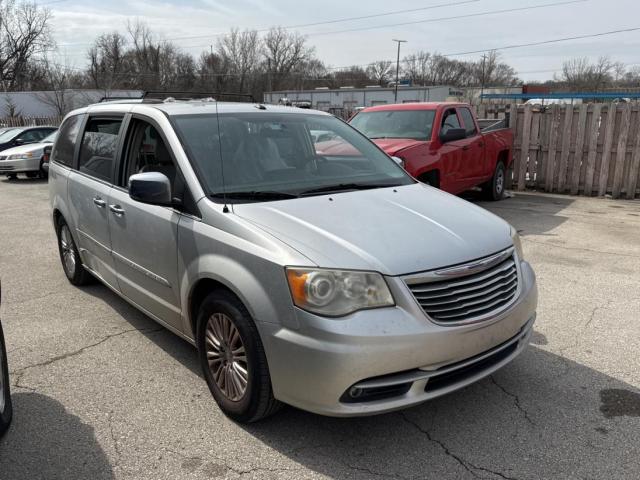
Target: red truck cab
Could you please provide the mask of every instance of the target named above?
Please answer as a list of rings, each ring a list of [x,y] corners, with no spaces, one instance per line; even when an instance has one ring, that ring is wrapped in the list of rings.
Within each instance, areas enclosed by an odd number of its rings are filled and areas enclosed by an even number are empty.
[[[503,197],[507,171],[513,160],[513,131],[501,127],[496,120],[491,126],[481,129],[473,111],[467,103],[438,102],[434,103],[412,103],[376,106],[364,109],[350,119],[349,123],[371,139],[390,156],[401,159],[404,167],[416,179],[454,194],[480,186],[490,199],[498,200]]]

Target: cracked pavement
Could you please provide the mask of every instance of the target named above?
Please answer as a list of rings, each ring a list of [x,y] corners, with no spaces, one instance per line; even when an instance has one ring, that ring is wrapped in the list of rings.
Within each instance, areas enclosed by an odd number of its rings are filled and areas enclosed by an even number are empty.
[[[480,204],[512,223],[521,232],[525,254],[537,272],[540,292],[538,318],[530,348],[513,363],[480,382],[461,391],[408,410],[369,418],[343,419],[325,418],[288,407],[266,422],[247,426],[236,425],[220,414],[201,376],[194,348],[147,318],[99,284],[78,290],[65,280],[59,261],[49,215],[46,182],[25,180],[10,182],[0,179],[0,272],[3,302],[0,313],[5,331],[13,390],[14,422],[6,437],[0,440],[0,480],[29,479],[329,479],[640,479],[640,236],[640,202],[590,199],[522,192],[500,203]]]

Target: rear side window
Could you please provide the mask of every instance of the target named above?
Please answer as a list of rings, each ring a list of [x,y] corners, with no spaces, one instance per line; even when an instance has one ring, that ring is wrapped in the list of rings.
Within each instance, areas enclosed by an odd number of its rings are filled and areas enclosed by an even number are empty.
[[[52,160],[67,166],[72,166],[77,136],[80,125],[82,119],[82,115],[76,115],[68,118],[61,126],[58,137],[51,155]]]
[[[118,138],[122,119],[115,119],[93,118],[88,121],[83,137],[81,146],[79,162],[79,171],[99,179],[110,182],[112,178],[113,166],[115,161]]]
[[[468,108],[460,108],[459,111],[462,117],[462,118],[466,132],[467,138],[476,134],[476,129],[472,114]]]

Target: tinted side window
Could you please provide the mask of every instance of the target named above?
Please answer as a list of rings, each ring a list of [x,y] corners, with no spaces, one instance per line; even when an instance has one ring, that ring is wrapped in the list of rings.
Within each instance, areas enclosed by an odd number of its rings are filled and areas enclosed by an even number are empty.
[[[109,119],[95,118],[89,120],[84,133],[81,146],[79,162],[79,170],[82,172],[102,180],[111,182],[113,167],[115,160],[119,130],[122,123],[122,119]]]
[[[476,134],[476,129],[472,114],[468,108],[460,108],[459,111],[462,117],[467,137],[472,136]]]
[[[76,115],[68,118],[62,125],[59,132],[55,146],[52,151],[51,158],[54,161],[67,166],[72,166],[76,142],[77,137],[82,118],[82,115]]]
[[[151,172],[159,172],[164,174],[168,178],[172,185],[173,191],[175,191],[175,184],[177,169],[162,138],[154,126],[142,121],[137,121],[134,129],[133,140],[129,154],[129,159],[126,178],[124,179],[127,186],[130,176],[138,173]]]

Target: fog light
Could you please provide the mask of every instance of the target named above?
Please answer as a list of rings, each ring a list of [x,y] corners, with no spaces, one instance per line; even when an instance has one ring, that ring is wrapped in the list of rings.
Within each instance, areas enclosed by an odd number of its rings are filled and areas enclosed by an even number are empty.
[[[355,387],[351,387],[349,391],[349,396],[353,398],[357,398],[361,396],[363,392],[364,391],[360,388]]]

